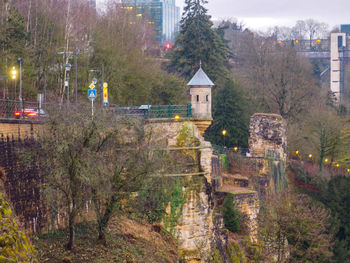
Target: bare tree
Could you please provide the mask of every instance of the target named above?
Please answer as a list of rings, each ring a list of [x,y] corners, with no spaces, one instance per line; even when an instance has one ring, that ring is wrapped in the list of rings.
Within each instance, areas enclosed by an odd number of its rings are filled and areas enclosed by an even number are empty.
[[[156,145],[151,141],[152,134],[151,130],[146,128],[140,120],[134,119],[123,118],[118,120],[118,123],[111,123],[109,118],[110,127],[108,132],[100,132],[95,145],[92,145],[93,151],[92,160],[95,165],[88,176],[92,195],[92,200],[97,218],[99,240],[105,243],[105,231],[109,221],[114,216],[118,215],[121,211],[121,200],[128,200],[131,195],[139,191],[148,180],[151,173],[155,174],[157,169],[162,166],[164,151],[158,151]],[[106,129],[105,121],[103,127],[99,127],[102,123],[95,127],[99,130]],[[119,127],[118,132],[112,127]]]
[[[300,40],[304,39],[305,37],[306,30],[306,26],[305,21],[301,20],[298,20],[295,25],[292,29],[292,35],[293,39]]]
[[[306,195],[296,195],[290,192],[286,192],[278,195],[269,196],[266,201],[265,205],[259,216],[259,227],[260,238],[263,243],[264,254],[270,256],[270,262],[328,262],[332,259],[331,246],[331,242],[332,238],[328,231],[329,225],[329,214],[320,204],[314,204]]]
[[[299,57],[293,48],[285,47],[280,47],[276,48],[276,43],[274,38],[265,38],[251,34],[246,36],[246,38],[239,53],[238,62],[235,66],[235,70],[238,72],[237,77],[241,79],[252,99],[256,102],[254,111],[264,111],[277,113],[290,121],[295,119],[311,105],[312,100],[317,92],[317,86],[313,77],[312,66],[306,59]]]
[[[325,23],[319,22],[315,20],[311,19],[307,19],[309,20],[305,20],[305,32],[307,35],[310,41],[310,48],[312,44],[311,41],[316,38],[321,38],[325,36],[328,32],[328,28],[329,26]]]

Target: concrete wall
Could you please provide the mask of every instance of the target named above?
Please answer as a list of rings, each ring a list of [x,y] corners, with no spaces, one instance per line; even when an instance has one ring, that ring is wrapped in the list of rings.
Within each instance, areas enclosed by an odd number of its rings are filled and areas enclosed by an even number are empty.
[[[344,33],[332,33],[331,36],[331,44],[330,46],[331,50],[330,55],[331,53],[330,64],[331,71],[330,74],[331,77],[330,82],[330,88],[333,93],[334,93],[338,103],[340,102],[341,84],[342,79],[341,78],[341,69],[342,65],[341,56],[340,49],[338,46],[338,37],[342,37],[343,39],[342,47],[346,47],[346,34]]]

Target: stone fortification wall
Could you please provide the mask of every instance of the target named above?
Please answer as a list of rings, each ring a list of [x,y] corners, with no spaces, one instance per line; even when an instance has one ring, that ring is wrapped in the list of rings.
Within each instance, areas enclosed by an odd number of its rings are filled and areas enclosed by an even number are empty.
[[[11,120],[3,119],[5,120],[0,120],[0,136],[6,138],[8,137],[15,140],[22,139],[30,138],[34,134],[35,134],[40,124],[38,122],[26,120]]]
[[[281,159],[285,161],[287,157],[286,154],[287,141],[286,128],[286,122],[281,116],[277,114],[255,113],[250,120],[250,130],[249,147],[252,157],[271,157]]]
[[[43,184],[43,179],[40,174],[40,170],[36,161],[20,157],[20,151],[26,147],[36,147],[34,136],[39,126],[39,122],[23,120],[0,120],[0,167],[6,175],[3,179],[4,183],[4,191],[15,212],[18,217],[21,226],[25,228],[28,233],[33,234],[41,231],[44,227],[46,223],[46,211],[43,200],[42,192],[39,186]]]
[[[180,256],[187,262],[207,262],[210,255],[213,241],[213,207],[211,183],[211,169],[212,149],[210,143],[204,141],[201,132],[193,122],[189,121],[161,120],[149,120],[147,125],[155,135],[153,139],[167,147],[176,147],[178,137],[182,128],[186,125],[193,136],[198,139],[199,143],[198,150],[198,171],[203,173],[203,175],[186,177],[186,182],[183,191],[186,195],[186,199],[177,225],[175,228],[179,244]],[[5,187],[7,195],[19,219],[26,230],[32,234],[48,230],[50,222],[47,214],[40,187],[44,182],[44,177],[40,171],[38,164],[34,159],[24,165],[18,151],[22,147],[35,147],[35,140],[33,136],[38,126],[36,123],[17,122],[12,122],[0,123],[0,165],[6,172]]]

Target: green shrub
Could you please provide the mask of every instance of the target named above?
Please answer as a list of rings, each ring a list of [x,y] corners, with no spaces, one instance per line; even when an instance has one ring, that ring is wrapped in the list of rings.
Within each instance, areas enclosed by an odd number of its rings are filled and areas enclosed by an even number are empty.
[[[29,242],[26,236],[19,228],[13,217],[12,211],[9,205],[0,193],[0,262],[37,262],[35,258],[35,250]]]
[[[240,229],[240,213],[236,210],[234,208],[234,202],[233,195],[230,194],[226,196],[226,197],[223,204],[223,216],[225,227],[230,231],[234,233],[239,231]]]

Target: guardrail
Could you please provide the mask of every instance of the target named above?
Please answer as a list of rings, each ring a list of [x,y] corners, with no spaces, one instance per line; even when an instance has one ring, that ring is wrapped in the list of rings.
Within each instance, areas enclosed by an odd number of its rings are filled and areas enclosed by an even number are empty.
[[[225,154],[229,153],[229,152],[238,154],[244,157],[256,159],[266,159],[280,160],[281,158],[280,153],[272,150],[266,149],[263,151],[258,152],[253,150],[248,149],[250,148],[232,147],[233,148],[224,147],[220,145],[216,145],[212,144],[214,154],[220,155],[221,154]]]
[[[192,117],[192,113],[191,104],[184,105],[145,105],[139,106],[121,107],[117,107],[115,111],[117,115],[131,116],[149,118],[174,118],[178,116],[181,118],[188,118]]]
[[[28,108],[35,109],[35,110],[39,109],[39,103],[37,102],[28,102],[23,100],[22,102],[8,99],[0,99],[0,118],[13,119],[20,118],[15,115],[16,112],[23,112],[23,110]]]
[[[176,116],[183,117],[192,117],[192,115],[191,104],[188,104],[184,105],[147,105],[149,106],[147,110],[147,117],[150,118],[172,118]]]

